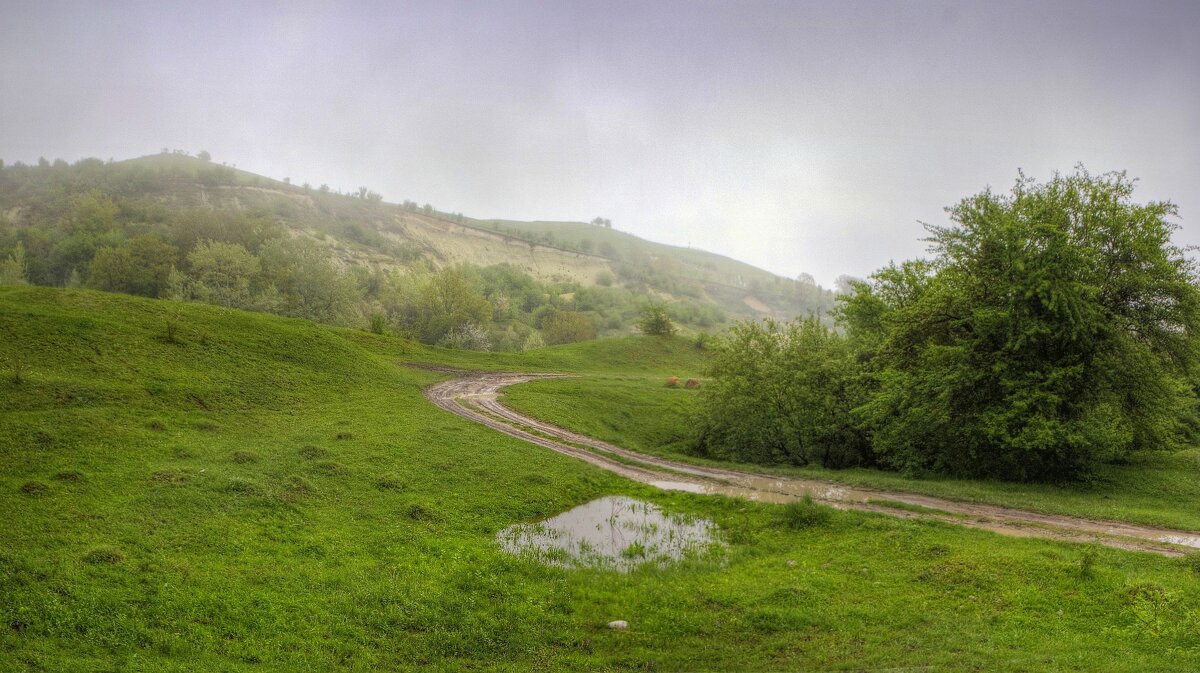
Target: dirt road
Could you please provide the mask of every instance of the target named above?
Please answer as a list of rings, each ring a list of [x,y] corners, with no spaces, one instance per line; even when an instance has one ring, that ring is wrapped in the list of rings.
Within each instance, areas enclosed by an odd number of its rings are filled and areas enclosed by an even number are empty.
[[[1118,548],[1178,556],[1200,547],[1200,532],[1176,531],[1119,522],[1084,519],[939,498],[904,492],[863,489],[825,481],[800,479],[701,466],[646,455],[583,436],[515,412],[497,401],[501,388],[556,374],[471,373],[426,388],[426,397],[441,408],[504,433],[584,461],[627,478],[664,489],[738,497],[756,501],[780,503],[801,499],[806,496],[839,508],[876,512],[899,517],[937,520],[1016,536],[1098,543]],[[896,508],[895,502],[916,508],[920,511]]]

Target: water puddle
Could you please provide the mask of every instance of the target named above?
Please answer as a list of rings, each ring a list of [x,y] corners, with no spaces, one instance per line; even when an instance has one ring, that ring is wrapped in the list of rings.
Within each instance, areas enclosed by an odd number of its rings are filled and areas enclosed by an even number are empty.
[[[1197,548],[1200,548],[1200,536],[1191,536],[1169,535],[1158,538],[1160,541],[1172,544]]]
[[[544,564],[565,568],[602,568],[626,572],[643,565],[667,566],[691,554],[702,553],[712,547],[717,528],[712,521],[689,516],[669,515],[651,503],[626,497],[611,496],[595,500],[538,523],[512,525],[496,535],[500,546],[510,553],[532,555]]]

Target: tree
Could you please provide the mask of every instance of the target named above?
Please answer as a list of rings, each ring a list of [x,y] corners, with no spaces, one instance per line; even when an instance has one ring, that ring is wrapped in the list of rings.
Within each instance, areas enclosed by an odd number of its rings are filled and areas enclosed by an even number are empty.
[[[453,331],[469,324],[482,325],[487,323],[492,312],[491,305],[474,288],[460,269],[447,268],[432,276],[421,287],[416,299],[415,324],[411,326],[424,343],[437,343]]]
[[[948,208],[953,226],[928,226],[933,260],[890,267],[874,275],[870,283],[855,283],[841,316],[870,367],[876,390],[858,412],[879,462],[894,468],[1024,480],[1077,478],[1102,461],[1123,458],[1136,448],[1177,446],[1194,412],[1200,309],[1197,267],[1169,237],[1179,227],[1166,219],[1177,212],[1170,202],[1132,203],[1133,184],[1122,172],[1093,177],[1081,168],[1041,185],[1022,176],[1008,196],[985,191]]]
[[[247,308],[251,302],[250,284],[252,277],[260,271],[259,260],[239,244],[213,241],[203,241],[187,255],[187,259],[191,268],[193,284],[190,292],[195,299],[228,307]]]
[[[596,329],[591,320],[584,314],[574,311],[554,311],[543,317],[541,324],[541,332],[544,343],[548,345],[571,343],[594,339],[596,335]]]
[[[696,449],[698,453],[709,457],[761,463],[816,464],[837,468],[869,462],[870,452],[850,413],[859,398],[855,373],[857,364],[847,340],[826,327],[815,316],[785,325],[770,321],[737,323],[725,336],[711,341],[711,356],[708,374],[714,378],[701,394]]]
[[[650,336],[673,336],[677,329],[664,306],[651,304],[644,307],[638,325],[643,334]]]
[[[201,150],[197,156],[200,160],[207,162],[211,161],[211,156],[209,152],[205,150]]]
[[[0,262],[0,285],[23,285],[28,283],[25,248],[19,240],[9,256]]]

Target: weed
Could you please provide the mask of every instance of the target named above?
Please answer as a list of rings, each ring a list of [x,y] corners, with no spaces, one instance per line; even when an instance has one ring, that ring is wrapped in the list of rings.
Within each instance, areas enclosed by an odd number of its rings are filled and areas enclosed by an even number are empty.
[[[1179,561],[1183,566],[1184,568],[1189,570],[1193,573],[1200,575],[1200,552],[1192,552],[1180,557]]]
[[[231,456],[231,460],[235,463],[240,464],[249,464],[258,462],[259,458],[256,454],[248,451],[239,451],[234,452]]]
[[[1099,547],[1093,543],[1084,547],[1078,562],[1078,573],[1081,578],[1091,578],[1094,573],[1095,566],[1099,556]]]
[[[195,426],[198,430],[208,432],[216,432],[221,428],[216,423],[209,421],[201,421],[197,422]]]
[[[30,481],[23,484],[18,490],[23,494],[32,497],[37,497],[45,494],[50,491],[50,487],[43,482],[37,481]]]
[[[389,473],[383,475],[376,480],[376,487],[382,490],[392,490],[396,491],[405,489],[405,482],[395,474]]]
[[[180,343],[179,338],[179,329],[181,321],[181,315],[178,311],[168,313],[165,317],[165,327],[164,342],[171,344],[176,344]]]
[[[285,482],[284,486],[285,490],[293,494],[311,494],[316,490],[312,483],[303,477],[296,475],[291,475]]]
[[[231,478],[224,488],[225,492],[243,496],[255,495],[259,494],[261,490],[255,482],[240,478]]]
[[[383,335],[385,333],[387,322],[386,316],[380,313],[374,313],[370,315],[369,324],[369,328],[372,333]]]
[[[406,514],[411,519],[415,521],[432,521],[436,519],[435,513],[431,510],[420,504],[414,503],[408,507]]]
[[[332,461],[324,461],[314,465],[315,470],[321,474],[327,476],[339,476],[347,474],[348,470],[346,466],[338,462]]]
[[[780,523],[785,527],[792,530],[800,530],[825,524],[830,519],[830,511],[828,507],[817,504],[810,495],[805,495],[802,500],[790,502],[780,508]]]
[[[325,457],[329,455],[329,452],[325,449],[321,447],[313,445],[308,445],[301,448],[298,452],[301,457],[307,459],[316,459]]]
[[[83,560],[87,563],[95,565],[104,564],[112,565],[122,562],[125,558],[124,554],[116,548],[110,547],[98,547],[89,551],[84,555]]]
[[[10,379],[13,384],[19,385],[25,382],[28,378],[29,366],[27,361],[20,353],[9,357],[9,367]]]
[[[349,432],[339,432],[336,436],[336,440],[348,440],[353,439],[353,434]]]
[[[186,483],[191,480],[191,475],[181,470],[175,469],[169,470],[160,470],[155,472],[150,475],[150,480],[159,483],[177,485]]]
[[[71,482],[79,482],[84,481],[85,478],[82,472],[71,470],[66,471],[61,471],[54,474],[51,479],[56,481]]]
[[[153,419],[147,423],[147,428],[153,431],[160,432],[166,431],[167,427],[163,421],[157,419]]]

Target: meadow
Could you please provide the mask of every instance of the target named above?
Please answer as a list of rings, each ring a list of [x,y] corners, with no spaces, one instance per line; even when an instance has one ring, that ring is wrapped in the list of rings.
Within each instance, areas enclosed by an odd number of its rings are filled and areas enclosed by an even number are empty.
[[[1125,463],[1103,465],[1090,479],[1060,483],[1019,483],[996,480],[960,479],[931,474],[916,475],[862,468],[833,470],[815,466],[767,466],[703,459],[688,452],[699,390],[665,387],[663,376],[599,373],[585,378],[540,380],[507,389],[503,402],[523,413],[596,438],[650,454],[702,464],[833,481],[856,486],[902,491],[1058,514],[1122,521],[1188,530],[1200,530],[1200,447],[1176,451],[1141,451]],[[680,376],[694,376],[703,364],[681,362]]]
[[[702,356],[685,340],[613,339],[499,355],[443,350],[388,336],[233,310],[78,290],[0,288],[0,588],[0,671],[529,670],[848,670],[913,667],[935,670],[1195,670],[1200,664],[1200,569],[1195,557],[1177,559],[1048,541],[1007,538],[954,526],[803,506],[788,508],[650,489],[442,412],[422,397],[422,388],[449,375],[437,367],[577,372],[581,377],[514,387],[508,401],[556,422],[642,450],[678,452],[679,425],[695,392],[661,388],[664,375],[698,375]],[[534,522],[608,494],[641,498],[667,511],[712,519],[722,546],[673,566],[629,572],[553,568],[501,550],[494,536],[513,523]],[[1165,476],[1155,487],[1112,486],[1113,507],[1190,520],[1186,505],[1168,512]],[[1012,497],[1000,485],[972,484],[986,497]],[[1184,461],[1161,468],[1183,480]],[[854,472],[838,478],[902,479]],[[630,622],[626,632],[606,628],[616,618]]]

